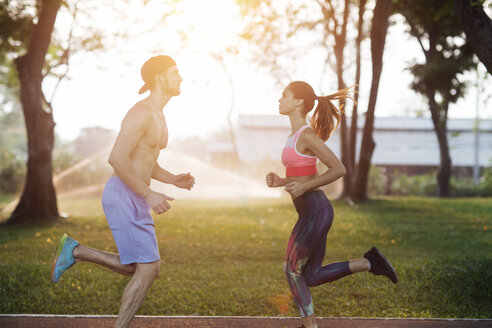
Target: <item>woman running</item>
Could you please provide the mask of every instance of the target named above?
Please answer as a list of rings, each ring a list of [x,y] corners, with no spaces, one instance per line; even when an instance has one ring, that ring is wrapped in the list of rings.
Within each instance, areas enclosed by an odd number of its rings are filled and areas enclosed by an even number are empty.
[[[377,248],[373,247],[359,259],[334,263],[321,267],[325,252],[327,235],[333,221],[334,213],[331,203],[319,187],[329,184],[346,174],[346,169],[338,158],[324,143],[338,126],[341,116],[341,111],[330,100],[348,98],[353,100],[349,94],[349,88],[341,90],[331,95],[322,97],[317,96],[310,85],[301,81],[291,82],[285,89],[279,101],[279,113],[289,117],[292,131],[282,152],[282,161],[286,168],[286,178],[282,178],[271,171],[266,177],[266,182],[269,187],[284,187],[291,196],[298,215],[298,221],[294,227],[288,243],[284,267],[285,272],[293,298],[299,309],[302,321],[302,328],[317,328],[309,286],[316,286],[339,279],[353,273],[368,271],[374,274],[387,276],[394,284],[399,280],[394,269]],[[320,176],[317,172],[317,158],[329,169]],[[311,125],[306,124],[306,116],[313,108],[317,100],[318,104],[312,116]]]

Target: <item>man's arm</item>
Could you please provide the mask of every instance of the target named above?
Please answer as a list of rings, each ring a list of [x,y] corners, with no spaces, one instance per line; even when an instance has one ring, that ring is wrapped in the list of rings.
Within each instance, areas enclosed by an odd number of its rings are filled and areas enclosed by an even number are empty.
[[[164,169],[157,163],[155,163],[155,164],[152,171],[152,178],[161,182],[169,184],[174,184],[176,181],[176,175],[175,175],[168,171]]]
[[[161,167],[156,163],[152,171],[152,178],[164,183],[172,184],[179,188],[191,190],[190,189],[194,186],[195,180],[193,176],[189,173],[175,175],[166,170]]]

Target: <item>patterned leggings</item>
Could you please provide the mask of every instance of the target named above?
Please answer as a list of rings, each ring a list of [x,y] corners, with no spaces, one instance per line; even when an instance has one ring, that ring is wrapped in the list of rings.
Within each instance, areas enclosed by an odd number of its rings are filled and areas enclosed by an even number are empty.
[[[321,190],[315,190],[304,194],[294,200],[295,207],[299,215],[299,219],[294,227],[288,243],[284,269],[293,298],[299,309],[302,318],[314,314],[314,310],[311,295],[309,290],[309,286],[317,286],[329,282],[337,280],[347,275],[351,274],[348,261],[334,263],[321,267],[325,252],[327,235],[332,224],[334,214],[332,205]]]

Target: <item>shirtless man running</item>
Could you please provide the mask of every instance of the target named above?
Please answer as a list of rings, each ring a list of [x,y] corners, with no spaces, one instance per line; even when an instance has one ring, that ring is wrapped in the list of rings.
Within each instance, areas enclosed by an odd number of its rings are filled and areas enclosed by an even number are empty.
[[[150,207],[157,214],[162,214],[171,208],[169,202],[172,198],[149,189],[151,178],[189,190],[193,187],[195,180],[189,173],[175,175],[158,166],[157,160],[160,150],[166,147],[168,140],[168,132],[163,109],[171,98],[180,94],[180,84],[182,80],[175,62],[170,56],[160,55],[151,58],[145,62],[141,70],[142,77],[145,83],[138,93],[150,90],[150,95],[131,108],[122,121],[121,128],[108,161],[114,170],[103,191],[102,204],[118,250],[118,254],[106,252],[84,246],[64,233],[52,267],[51,280],[56,283],[64,272],[78,261],[88,261],[101,265],[114,271],[132,277],[123,292],[119,314],[115,327],[127,327],[140,307],[149,288],[158,274],[160,259],[153,219],[150,213]]]

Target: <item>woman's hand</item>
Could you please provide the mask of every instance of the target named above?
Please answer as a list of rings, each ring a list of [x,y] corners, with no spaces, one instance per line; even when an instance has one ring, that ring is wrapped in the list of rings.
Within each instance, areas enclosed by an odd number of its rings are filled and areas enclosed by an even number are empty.
[[[294,199],[300,196],[306,192],[307,191],[303,183],[295,181],[294,181],[285,185],[285,189]]]
[[[266,183],[268,187],[280,187],[285,185],[286,181],[286,179],[280,177],[275,173],[271,172],[266,175]]]

